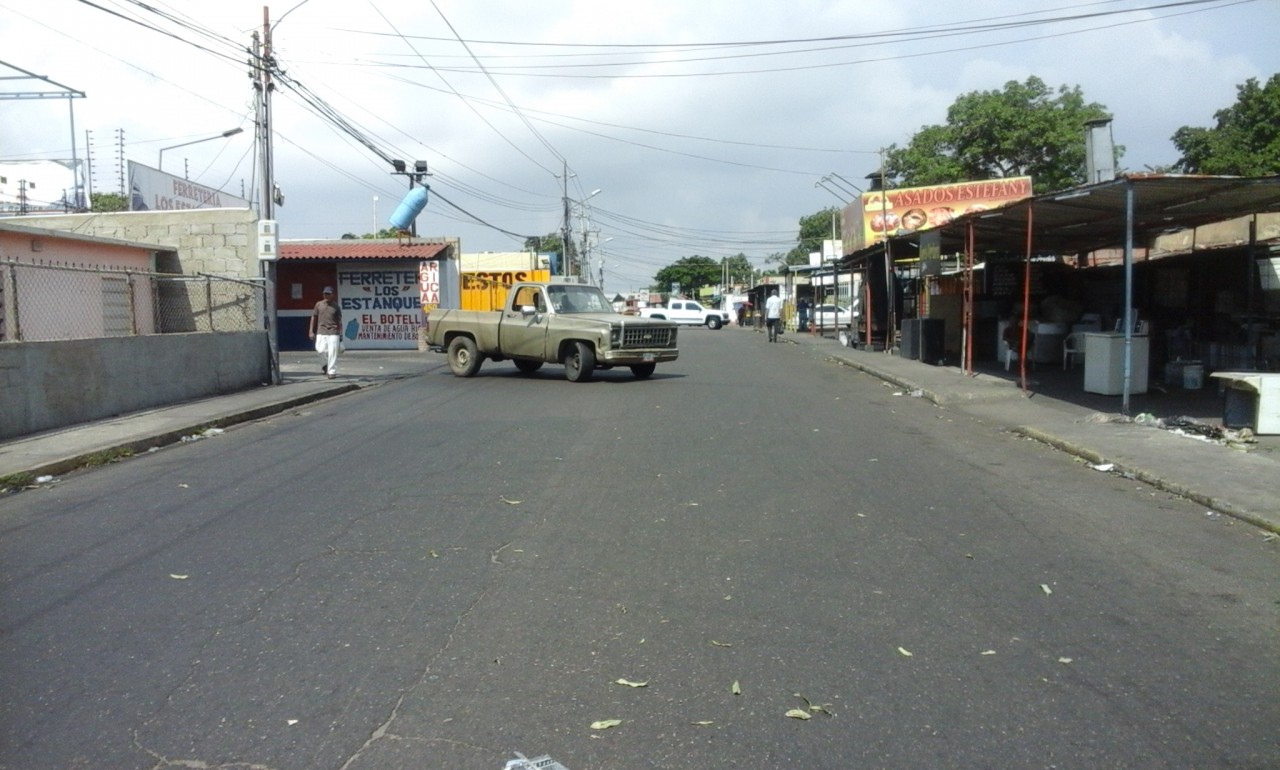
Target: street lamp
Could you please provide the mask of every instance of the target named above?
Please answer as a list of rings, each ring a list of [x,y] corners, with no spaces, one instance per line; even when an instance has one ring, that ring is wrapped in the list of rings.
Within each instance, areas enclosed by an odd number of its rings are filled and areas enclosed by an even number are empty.
[[[580,200],[575,200],[582,236],[582,248],[576,264],[572,264],[566,274],[575,276],[582,282],[590,282],[591,267],[589,259],[588,230],[587,226],[588,218],[586,214],[586,201],[601,193],[603,189],[597,188]],[[567,221],[568,207],[566,205],[566,234],[568,230]]]
[[[425,185],[424,177],[430,176],[427,162],[422,160],[416,160],[412,171],[407,170],[407,163],[403,160],[395,159],[391,161],[393,168],[392,175],[404,176],[408,178],[410,192],[414,189],[415,183]],[[416,218],[411,221],[409,229],[410,235],[416,237]]]
[[[175,145],[159,149],[159,153],[158,166],[159,170],[163,171],[163,158],[165,151],[195,144],[230,137],[242,133],[244,129],[239,127],[222,132],[217,135]]]

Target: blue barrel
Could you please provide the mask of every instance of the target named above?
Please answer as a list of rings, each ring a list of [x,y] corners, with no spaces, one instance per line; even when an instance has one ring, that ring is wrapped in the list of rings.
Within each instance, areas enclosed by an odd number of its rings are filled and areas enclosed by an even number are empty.
[[[428,201],[428,185],[422,185],[411,190],[389,218],[389,224],[396,230],[409,230],[416,216],[422,212]]]

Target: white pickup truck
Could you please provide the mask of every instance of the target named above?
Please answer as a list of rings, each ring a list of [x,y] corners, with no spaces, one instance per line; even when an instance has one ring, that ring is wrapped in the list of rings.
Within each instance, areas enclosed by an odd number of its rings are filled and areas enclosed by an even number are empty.
[[[672,299],[664,306],[653,306],[640,309],[640,316],[646,318],[663,319],[683,325],[706,326],[711,329],[716,330],[722,328],[729,320],[728,312],[702,306],[699,302],[682,299]]]

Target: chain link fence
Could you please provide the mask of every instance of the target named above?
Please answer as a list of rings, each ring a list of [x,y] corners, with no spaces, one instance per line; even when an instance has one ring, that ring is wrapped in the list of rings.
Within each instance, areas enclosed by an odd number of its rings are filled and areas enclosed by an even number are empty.
[[[263,328],[266,282],[205,275],[188,276],[141,271],[5,261],[0,262],[0,341],[47,341],[187,332],[251,331]]]

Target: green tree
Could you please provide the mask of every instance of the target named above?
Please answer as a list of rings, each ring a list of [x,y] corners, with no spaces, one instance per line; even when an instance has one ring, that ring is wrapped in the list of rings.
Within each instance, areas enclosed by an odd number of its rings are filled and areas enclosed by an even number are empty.
[[[1197,174],[1256,176],[1280,174],[1280,74],[1275,74],[1262,86],[1254,77],[1239,86],[1236,104],[1215,113],[1216,126],[1212,128],[1184,126],[1178,129],[1171,140],[1181,155],[1175,166],[1183,172]]]
[[[742,252],[734,256],[724,258],[722,274],[727,278],[727,283],[739,285],[751,285],[754,281],[755,267]]]
[[[888,181],[895,186],[918,186],[994,178],[1031,175],[1035,193],[1068,188],[1085,182],[1085,125],[1088,121],[1110,117],[1104,105],[1085,101],[1081,88],[1062,85],[1055,91],[1033,75],[1023,83],[1009,81],[1001,91],[971,92],[958,97],[948,110],[946,124],[923,126],[906,147],[892,146],[886,150],[885,169]],[[1117,146],[1117,159],[1124,149]]]
[[[678,284],[680,294],[694,296],[700,288],[720,284],[722,272],[721,262],[710,257],[694,255],[680,259],[676,262],[661,269],[654,277],[654,288],[662,293],[670,292],[673,285]]]
[[[92,212],[99,213],[125,211],[129,211],[129,200],[125,195],[117,193],[92,193],[90,197],[90,207]]]
[[[809,265],[809,254],[822,250],[822,240],[840,239],[840,211],[834,206],[800,218],[797,245],[785,253],[778,253],[771,255],[765,260],[767,264],[791,265]]]
[[[551,253],[560,254],[563,258],[562,235],[558,231],[542,236],[532,236],[525,239],[524,249],[538,253]],[[577,255],[578,251],[572,237],[568,242],[569,251],[569,258],[573,258]],[[564,270],[565,263],[562,258],[559,269]]]

